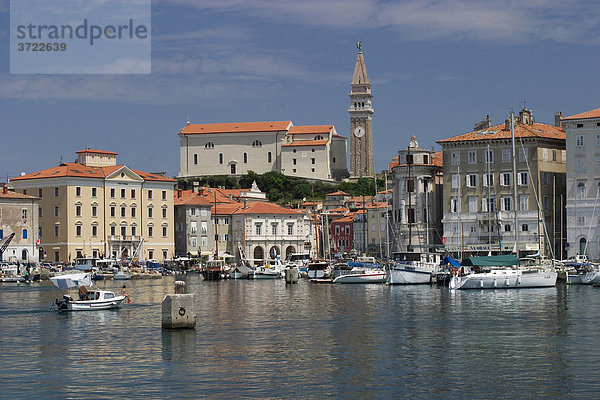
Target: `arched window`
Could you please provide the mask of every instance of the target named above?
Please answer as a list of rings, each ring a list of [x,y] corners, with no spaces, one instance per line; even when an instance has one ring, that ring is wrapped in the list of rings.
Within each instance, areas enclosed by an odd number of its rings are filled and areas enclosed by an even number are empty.
[[[577,195],[576,195],[578,200],[582,200],[586,198],[586,187],[585,183],[581,182],[577,185]]]
[[[581,238],[579,242],[579,254],[583,255],[586,254],[586,246],[587,242],[586,238]]]
[[[28,233],[27,229],[23,229],[22,232],[22,237],[23,239],[27,239],[28,237]]]
[[[247,163],[248,159],[247,153],[244,153],[243,156],[243,162],[246,163]]]
[[[314,138],[314,140],[324,140],[323,136],[319,135],[316,135]]]
[[[25,249],[23,250],[22,251],[22,260],[25,261],[28,259],[28,253],[26,249]]]
[[[223,164],[224,160],[223,162],[223,153],[220,153],[219,156],[219,164]]]
[[[272,162],[272,153],[270,152],[267,153],[267,158],[269,163]]]
[[[194,154],[193,157],[193,164],[196,165],[198,164],[198,158],[197,154]]]
[[[260,147],[262,146],[262,142],[259,140],[255,140],[252,144],[253,147]]]
[[[211,142],[207,142],[205,145],[205,149],[210,149],[214,148],[214,144]]]

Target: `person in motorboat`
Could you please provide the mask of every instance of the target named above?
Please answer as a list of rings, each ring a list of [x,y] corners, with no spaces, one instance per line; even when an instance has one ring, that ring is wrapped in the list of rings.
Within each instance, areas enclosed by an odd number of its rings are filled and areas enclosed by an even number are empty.
[[[79,300],[89,300],[88,295],[89,292],[87,287],[85,285],[81,285],[83,286],[80,286],[78,292],[79,296]]]
[[[122,287],[120,293],[127,298],[128,302],[128,304],[131,304],[132,302],[130,295],[129,296],[126,292],[126,285],[122,285],[124,286]]]

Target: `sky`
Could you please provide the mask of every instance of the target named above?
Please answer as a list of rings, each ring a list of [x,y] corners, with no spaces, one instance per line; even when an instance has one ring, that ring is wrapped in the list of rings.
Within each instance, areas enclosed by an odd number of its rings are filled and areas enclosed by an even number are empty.
[[[600,3],[594,0],[479,1],[475,0],[275,0],[156,0],[152,2],[151,36],[152,44],[151,74],[118,75],[22,75],[9,73],[9,0],[0,0],[0,61],[0,180],[51,167],[62,161],[74,161],[77,149],[90,148],[119,152],[118,161],[136,169],[178,175],[179,163],[179,141],[177,133],[187,122],[202,123],[290,120],[296,125],[334,124],[338,133],[349,138],[348,95],[357,53],[356,41],[362,41],[367,70],[372,85],[375,170],[384,170],[390,160],[415,134],[421,147],[441,150],[436,141],[470,131],[488,114],[494,123],[501,123],[510,111],[518,112],[524,104],[533,111],[536,122],[553,123],[556,110],[570,115],[600,107]]]

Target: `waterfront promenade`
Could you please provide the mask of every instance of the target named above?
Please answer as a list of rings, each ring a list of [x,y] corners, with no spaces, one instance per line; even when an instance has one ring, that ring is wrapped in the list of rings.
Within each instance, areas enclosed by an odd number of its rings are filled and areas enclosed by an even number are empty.
[[[96,398],[194,399],[201,398],[497,398],[595,398],[599,387],[595,366],[600,364],[595,335],[599,322],[600,288],[560,284],[553,288],[497,291],[453,291],[435,286],[337,285],[316,285],[302,279],[299,284],[286,286],[284,280],[204,282],[200,276],[176,277],[187,282],[187,290],[197,294],[198,322],[196,330],[166,331],[161,329],[160,304],[165,293],[173,293],[174,276],[158,280],[137,280],[126,283],[135,303],[114,311],[61,314],[47,311],[49,303],[62,293],[46,282],[23,285],[1,285],[0,292],[1,398]],[[105,281],[98,286],[116,290],[122,282]]]

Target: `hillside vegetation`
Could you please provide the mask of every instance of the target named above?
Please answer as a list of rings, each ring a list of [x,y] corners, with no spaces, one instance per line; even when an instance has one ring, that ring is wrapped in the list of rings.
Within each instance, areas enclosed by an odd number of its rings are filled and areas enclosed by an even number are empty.
[[[269,200],[281,204],[297,204],[303,201],[322,200],[326,194],[338,191],[342,191],[355,196],[371,196],[375,194],[375,181],[371,178],[362,178],[354,182],[342,182],[338,184],[319,182],[314,182],[301,178],[287,176],[277,172],[270,172],[263,174],[257,174],[250,170],[248,174],[237,177],[224,175],[193,178],[179,178],[178,183],[178,189],[191,189],[194,181],[199,182],[201,186],[222,187],[229,189],[249,189],[255,180],[260,190],[266,193]],[[385,182],[381,179],[377,179],[377,191],[385,190]]]

